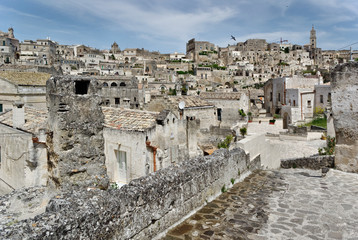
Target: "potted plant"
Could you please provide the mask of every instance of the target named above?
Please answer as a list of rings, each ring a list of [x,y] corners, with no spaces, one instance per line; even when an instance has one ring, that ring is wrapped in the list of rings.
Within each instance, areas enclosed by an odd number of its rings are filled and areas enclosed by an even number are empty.
[[[277,119],[270,119],[269,122],[269,124],[274,125],[276,120]]]
[[[248,122],[252,122],[253,119],[252,114],[251,112],[248,112],[247,116],[248,114]]]

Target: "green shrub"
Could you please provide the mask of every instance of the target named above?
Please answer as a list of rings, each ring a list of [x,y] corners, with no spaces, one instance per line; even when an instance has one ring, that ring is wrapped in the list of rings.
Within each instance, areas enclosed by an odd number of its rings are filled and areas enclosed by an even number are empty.
[[[226,148],[228,149],[232,140],[233,140],[233,136],[232,135],[228,135],[228,137],[227,135],[224,141],[220,141],[218,144],[218,148]]]
[[[247,135],[247,128],[245,127],[241,128],[240,127],[240,132],[243,137],[246,135]]]
[[[239,114],[243,117],[247,116],[246,115],[243,109],[239,109]]]
[[[232,185],[234,185],[235,181],[234,177],[233,179],[232,177],[231,180]]]

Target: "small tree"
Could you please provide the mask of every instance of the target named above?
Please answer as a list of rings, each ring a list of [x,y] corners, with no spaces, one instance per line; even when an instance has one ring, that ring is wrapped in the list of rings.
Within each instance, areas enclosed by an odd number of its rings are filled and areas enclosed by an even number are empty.
[[[246,134],[247,136],[247,128],[246,127],[242,127],[241,129],[240,127],[240,132],[243,137],[245,137]]]

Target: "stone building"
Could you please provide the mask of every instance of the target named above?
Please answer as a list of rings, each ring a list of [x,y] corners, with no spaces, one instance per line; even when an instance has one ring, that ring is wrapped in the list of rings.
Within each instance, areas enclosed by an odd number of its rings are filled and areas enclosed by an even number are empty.
[[[323,85],[322,78],[319,76],[314,76],[300,77],[294,76],[296,77],[288,77],[272,79],[266,82],[264,86],[265,104],[266,112],[271,116],[278,114],[283,117],[284,128],[287,128],[288,124],[295,123],[299,121],[305,121],[313,118],[315,112],[315,108],[319,107],[323,109],[327,108],[330,104],[329,99],[330,89],[329,85]],[[319,99],[318,103],[315,102]]]
[[[122,107],[134,109],[138,109],[142,108],[145,102],[145,90],[144,85],[139,82],[136,77],[118,76],[99,76],[95,78],[97,79],[101,87],[100,93],[102,97],[104,105],[107,106],[118,107]]]
[[[14,37],[14,32],[13,28],[9,28],[7,33],[3,32],[0,31],[0,64],[4,63],[8,64],[10,63],[14,64],[18,58],[19,50],[19,40]]]
[[[50,77],[51,75],[46,73],[22,72],[4,71],[0,71],[0,112],[6,111],[12,109],[14,103],[19,103],[25,106],[30,106],[41,109],[46,109],[46,82]]]
[[[189,118],[190,119],[195,119],[200,120],[200,129],[204,129],[209,130],[211,126],[218,126],[219,122],[217,119],[217,111],[214,105],[205,100],[200,98],[201,97],[193,96],[153,96],[148,104],[145,105],[145,109],[151,111],[155,111],[159,112],[165,110],[169,110],[179,117],[180,120]]]
[[[186,45],[186,58],[193,60],[195,62],[199,60],[199,54],[203,52],[213,52],[217,50],[216,46],[214,44],[207,41],[196,41],[194,37],[193,39],[189,40]]]
[[[183,161],[187,157],[193,157],[199,154],[197,150],[196,133],[197,129],[190,126],[189,122],[179,120],[176,115],[169,111],[155,112],[142,111],[118,108],[102,107],[105,118],[104,128],[105,150],[107,170],[110,181],[125,184],[132,180]]]
[[[320,66],[323,62],[322,53],[322,49],[317,47],[317,42],[316,31],[314,28],[314,26],[312,26],[312,28],[310,32],[310,43],[306,45],[305,46],[306,50],[310,53],[310,58],[314,61],[314,65]]]
[[[48,177],[47,172],[47,161],[46,130],[47,115],[46,111],[24,106],[18,103],[9,111],[0,115],[0,189],[7,190],[4,192],[10,192],[15,189],[26,187],[43,186],[47,184]]]
[[[20,60],[23,64],[46,65],[51,65],[55,63],[56,57],[56,49],[57,43],[49,39],[39,39],[36,41],[28,40],[24,40],[24,41],[20,43]]]
[[[221,127],[231,127],[237,123],[240,119],[239,109],[243,109],[246,113],[249,112],[249,107],[250,101],[247,92],[241,91],[243,92],[232,92],[228,93],[214,92],[204,92],[200,93],[200,98],[204,99],[210,103],[212,103],[216,108],[217,113],[216,115]]]

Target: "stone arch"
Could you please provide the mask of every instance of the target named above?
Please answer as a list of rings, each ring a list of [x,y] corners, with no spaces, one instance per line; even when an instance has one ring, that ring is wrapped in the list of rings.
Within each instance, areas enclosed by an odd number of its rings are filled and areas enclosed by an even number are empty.
[[[117,83],[113,82],[111,83],[111,87],[117,87]]]

